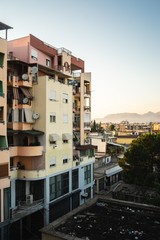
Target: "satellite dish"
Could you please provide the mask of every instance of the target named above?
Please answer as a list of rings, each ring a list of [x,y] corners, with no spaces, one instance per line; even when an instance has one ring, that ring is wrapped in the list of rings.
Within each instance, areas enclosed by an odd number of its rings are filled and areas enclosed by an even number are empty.
[[[39,113],[33,113],[32,117],[33,117],[34,120],[36,120],[40,117]]]
[[[27,104],[28,102],[28,98],[24,98],[23,101],[24,104]]]
[[[28,78],[29,78],[27,74],[23,74],[22,77],[23,80],[28,80]]]
[[[36,74],[38,71],[38,67],[35,66],[31,68],[31,72],[32,74]]]

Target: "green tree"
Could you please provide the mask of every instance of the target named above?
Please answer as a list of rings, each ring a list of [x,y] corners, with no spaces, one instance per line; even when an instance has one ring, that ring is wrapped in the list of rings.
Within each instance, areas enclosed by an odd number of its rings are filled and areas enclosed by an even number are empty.
[[[113,124],[112,123],[109,127],[110,132],[111,131],[114,131],[115,129],[115,125]]]
[[[141,185],[149,186],[153,186],[158,183],[159,185],[160,183],[160,134],[154,135],[156,134],[144,134],[146,135],[142,135],[137,139],[132,142],[130,146],[127,150],[124,155],[124,158],[119,161],[119,165],[123,168],[124,172],[123,170],[124,181],[130,183]]]

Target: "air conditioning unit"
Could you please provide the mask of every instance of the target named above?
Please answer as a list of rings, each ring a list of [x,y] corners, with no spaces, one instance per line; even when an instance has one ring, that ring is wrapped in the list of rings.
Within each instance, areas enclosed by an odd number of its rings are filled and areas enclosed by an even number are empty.
[[[83,160],[83,157],[80,157],[80,162],[84,161]]]
[[[76,166],[80,165],[80,162],[78,160],[76,163]]]
[[[88,193],[84,193],[80,196],[83,198],[87,198],[88,197]]]
[[[26,195],[26,204],[28,205],[33,204],[33,194],[29,194],[31,195]]]

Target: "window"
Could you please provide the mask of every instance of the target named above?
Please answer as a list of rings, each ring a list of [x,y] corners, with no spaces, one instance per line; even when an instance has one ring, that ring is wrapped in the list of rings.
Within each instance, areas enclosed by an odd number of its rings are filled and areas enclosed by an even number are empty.
[[[36,50],[32,49],[31,50],[31,58],[35,60],[38,60],[38,54]]]
[[[52,101],[56,101],[56,91],[52,90],[50,92],[50,100]]]
[[[7,143],[6,138],[5,136],[0,136],[0,149],[2,150],[3,149],[7,149],[8,147]]]
[[[68,114],[63,114],[63,123],[68,123]]]
[[[3,198],[4,202],[4,220],[10,219],[9,218],[9,214],[10,200],[10,189],[9,188],[5,188],[4,191],[4,195],[3,193],[4,199]]]
[[[90,183],[91,181],[91,165],[88,165],[84,167],[84,181],[85,185]]]
[[[3,83],[0,79],[0,96],[1,96],[5,95],[3,93]]]
[[[65,155],[63,157],[63,164],[69,163],[68,162],[68,157],[69,156]]]
[[[50,67],[51,65],[51,63],[49,59],[46,59],[46,66]]]
[[[8,177],[9,173],[8,168],[8,163],[6,164],[1,164],[0,167],[0,178],[3,178]]]
[[[50,180],[50,201],[55,199],[59,197],[64,195],[69,192],[69,173],[68,172],[55,176],[51,177]]]
[[[90,113],[84,113],[84,123],[90,123],[91,121],[91,117]]]
[[[0,107],[0,123],[4,123],[4,107]]]
[[[73,190],[77,189],[79,184],[78,177],[78,169],[74,169],[76,170],[72,170],[72,190]]]
[[[3,68],[4,58],[4,53],[0,52],[0,68]]]
[[[63,143],[68,143],[69,140],[72,139],[72,135],[68,133],[64,133],[63,135],[62,133],[62,137]]]
[[[56,114],[54,113],[50,113],[50,120],[51,124],[52,122],[56,122]]]
[[[50,167],[56,166],[56,157],[54,156],[52,156],[50,160]]]
[[[63,93],[63,103],[68,103],[68,94]]]

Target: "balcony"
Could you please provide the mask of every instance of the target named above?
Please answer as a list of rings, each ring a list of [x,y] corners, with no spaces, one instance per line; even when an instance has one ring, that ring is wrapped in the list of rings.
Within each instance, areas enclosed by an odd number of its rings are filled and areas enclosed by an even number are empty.
[[[32,130],[33,126],[33,124],[32,123],[28,123],[24,122],[26,123],[16,122],[10,122],[7,124],[7,128],[15,130]]]
[[[12,223],[23,218],[24,217],[31,214],[44,208],[44,200],[42,199],[34,201],[30,204],[26,204],[28,203],[25,201],[19,201],[18,206],[16,209],[11,209],[11,217],[10,222]]]
[[[84,106],[84,111],[89,112],[91,111],[91,107],[89,106]]]
[[[91,124],[89,123],[84,123],[84,130],[91,130]]]
[[[74,56],[71,56],[71,67],[73,71],[76,70],[82,70],[80,71],[84,72],[84,61]]]
[[[88,91],[84,92],[84,97],[87,98],[85,97],[90,97],[91,93],[91,91]]]
[[[9,149],[10,157],[14,157],[18,156],[29,157],[42,156],[43,154],[43,146],[17,146],[13,147],[9,147]]]
[[[22,79],[22,76],[8,76],[7,82],[8,86],[17,87],[32,87],[32,81],[29,76],[28,80],[27,78],[26,80]]]
[[[12,168],[10,172],[10,175],[11,179],[26,179],[26,180],[30,179],[35,180],[45,178],[46,174],[46,173],[45,169],[33,170],[29,170],[19,169],[15,167],[16,168]]]

